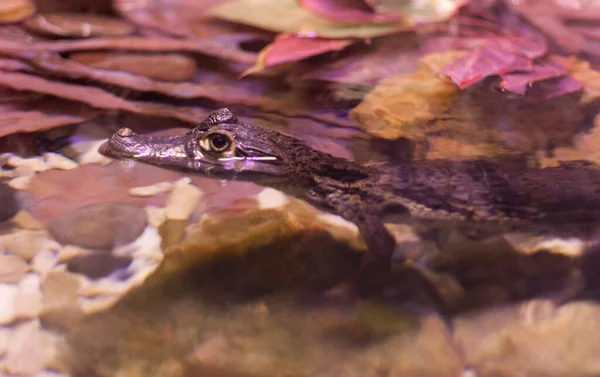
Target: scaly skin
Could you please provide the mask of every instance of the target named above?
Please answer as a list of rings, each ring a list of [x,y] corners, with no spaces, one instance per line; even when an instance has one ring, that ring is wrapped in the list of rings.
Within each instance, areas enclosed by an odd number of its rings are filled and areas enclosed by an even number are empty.
[[[370,251],[379,261],[389,261],[396,250],[394,238],[384,226],[384,218],[388,215],[401,215],[407,220],[446,223],[463,223],[475,228],[483,224],[502,229],[509,227],[535,227],[568,230],[593,228],[600,218],[600,167],[581,161],[543,169],[531,167],[522,159],[456,161],[448,160],[428,160],[362,165],[312,149],[299,140],[252,124],[242,123],[226,108],[212,113],[194,129],[182,135],[166,137],[139,135],[126,128],[120,129],[99,150],[112,158],[131,159],[171,170],[223,179],[248,181],[275,188],[306,201],[319,208],[338,215],[356,224]]]

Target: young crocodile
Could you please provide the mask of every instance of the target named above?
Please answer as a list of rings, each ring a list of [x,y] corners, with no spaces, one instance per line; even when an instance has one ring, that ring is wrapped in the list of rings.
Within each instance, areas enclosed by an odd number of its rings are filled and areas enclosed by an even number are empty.
[[[194,129],[182,135],[162,137],[135,134],[131,129],[122,128],[100,147],[101,153],[114,158],[130,159],[172,170],[222,179],[250,181],[265,186],[273,187],[310,203],[316,207],[338,215],[356,224],[370,251],[380,260],[390,260],[395,250],[395,240],[384,225],[385,216],[401,214],[410,219],[455,223],[459,221],[475,226],[479,223],[491,223],[506,226],[554,225],[564,229],[570,224],[595,224],[600,218],[600,167],[581,161],[563,164],[557,167],[540,169],[529,167],[525,161],[507,160],[493,161],[484,159],[465,161],[439,160],[423,160],[398,163],[376,163],[363,165],[314,150],[298,139],[250,124],[240,122],[228,109],[221,109],[213,112]]]

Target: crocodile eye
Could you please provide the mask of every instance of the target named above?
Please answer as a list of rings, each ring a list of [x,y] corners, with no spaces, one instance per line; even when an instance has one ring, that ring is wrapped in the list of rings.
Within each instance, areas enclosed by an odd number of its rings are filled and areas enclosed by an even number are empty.
[[[221,133],[213,133],[200,140],[200,146],[205,149],[210,151],[222,153],[230,149],[233,143],[233,141],[229,135]]]

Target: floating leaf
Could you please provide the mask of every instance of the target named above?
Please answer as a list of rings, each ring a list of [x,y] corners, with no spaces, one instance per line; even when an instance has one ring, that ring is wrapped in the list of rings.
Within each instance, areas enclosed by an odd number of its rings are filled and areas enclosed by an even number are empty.
[[[312,12],[333,21],[343,23],[358,23],[362,22],[369,23],[379,23],[396,22],[401,18],[397,15],[388,13],[376,12],[365,0],[299,0],[300,5]]]
[[[274,42],[270,44],[261,51],[255,65],[247,70],[242,75],[244,76],[258,72],[266,68],[276,65],[301,60],[316,55],[331,51],[341,50],[354,42],[351,40],[345,40],[317,38],[310,38],[299,36],[292,34],[281,34]]]
[[[316,36],[326,38],[371,38],[389,34],[414,27],[414,22],[406,18],[401,22],[370,24],[366,23],[346,24],[338,24],[316,15],[299,6],[296,0],[235,0],[216,7],[211,10],[212,15],[224,20],[251,26],[275,32],[305,34],[312,37]]]

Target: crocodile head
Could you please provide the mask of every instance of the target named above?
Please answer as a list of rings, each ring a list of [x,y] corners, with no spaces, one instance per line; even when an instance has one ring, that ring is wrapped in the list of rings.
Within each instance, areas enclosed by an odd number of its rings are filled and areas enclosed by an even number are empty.
[[[129,159],[175,171],[200,174],[223,179],[242,179],[255,180],[251,177],[280,177],[288,175],[291,161],[287,160],[285,149],[297,144],[296,140],[276,132],[254,125],[240,122],[228,109],[224,108],[213,112],[202,121],[197,127],[182,135],[170,136],[155,136],[138,134],[127,128],[121,128],[105,143],[100,148],[100,152],[106,156],[119,159]]]

